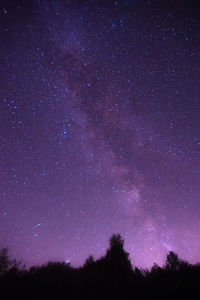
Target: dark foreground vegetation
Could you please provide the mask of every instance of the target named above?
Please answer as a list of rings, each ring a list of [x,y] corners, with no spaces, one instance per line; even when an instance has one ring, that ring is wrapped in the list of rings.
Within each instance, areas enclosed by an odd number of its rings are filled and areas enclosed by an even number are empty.
[[[150,299],[151,298],[162,299],[166,298],[171,299],[186,297],[186,299],[198,299],[200,294],[200,264],[192,265],[185,261],[179,259],[175,253],[171,252],[168,254],[164,268],[154,265],[151,270],[141,270],[132,267],[128,255],[124,250],[122,237],[118,234],[110,237],[110,245],[105,256],[95,261],[92,256],[87,259],[83,267],[77,268],[70,267],[70,264],[55,262],[51,262],[45,265],[37,267],[32,267],[28,270],[23,266],[15,261],[9,259],[8,252],[5,248],[0,251],[0,299],[144,299]]]

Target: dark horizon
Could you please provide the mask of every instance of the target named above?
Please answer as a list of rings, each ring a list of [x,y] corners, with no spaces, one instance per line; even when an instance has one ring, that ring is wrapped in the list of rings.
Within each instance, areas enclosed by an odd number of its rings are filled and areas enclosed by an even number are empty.
[[[199,284],[200,264],[196,265],[192,265],[187,262],[180,259],[174,252],[170,252],[167,256],[165,264],[162,268],[155,264],[150,270],[142,270],[132,267],[128,254],[124,249],[124,242],[120,234],[113,234],[109,240],[109,246],[104,256],[97,260],[94,260],[93,256],[88,257],[83,266],[76,269],[65,263],[51,262],[39,267],[33,267],[28,270],[23,266],[16,262],[10,260],[6,249],[0,250],[0,284],[1,296],[6,299],[36,299],[56,299],[54,298],[63,299],[67,298],[78,299],[82,298],[87,299],[129,299],[133,297],[138,297],[142,299],[150,298],[155,299],[165,296],[166,299],[171,298],[176,299],[188,295],[191,297],[197,296],[199,289]]]
[[[110,236],[114,233],[120,233],[124,240],[125,250],[129,253],[132,264],[142,268],[150,268],[155,263],[162,265],[170,251],[177,253],[182,259],[194,264],[200,261],[200,171],[200,24],[200,1],[174,0],[165,1],[157,0],[83,0],[29,0],[2,0],[0,4],[0,196],[0,247],[8,247],[11,256],[23,261],[27,265],[40,265],[47,261],[69,261],[74,266],[81,266],[90,254],[96,259],[105,254]]]

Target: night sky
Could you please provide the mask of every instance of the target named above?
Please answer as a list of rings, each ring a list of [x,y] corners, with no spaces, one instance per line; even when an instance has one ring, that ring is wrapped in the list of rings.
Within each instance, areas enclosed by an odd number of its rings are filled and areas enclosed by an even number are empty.
[[[11,256],[24,261],[28,266],[44,263],[50,260],[68,261],[74,266],[80,266],[91,253],[96,259],[105,254],[110,236],[114,233],[120,233],[125,240],[125,250],[129,252],[132,263],[140,267],[151,267],[154,262],[162,264],[170,250],[192,263],[200,262],[200,8],[198,1],[176,0],[163,1],[159,0],[70,0],[0,1],[0,246],[9,248]]]

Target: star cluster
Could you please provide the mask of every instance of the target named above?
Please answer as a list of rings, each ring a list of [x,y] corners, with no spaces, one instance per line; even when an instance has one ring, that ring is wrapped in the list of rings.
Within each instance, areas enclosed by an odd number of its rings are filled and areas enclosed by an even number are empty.
[[[200,130],[200,94],[199,53],[200,41],[199,30],[200,22],[198,1],[121,0],[117,1],[108,0],[60,1],[47,0],[9,1],[1,2],[0,11],[0,70],[1,78],[0,103],[0,246],[8,246],[12,255],[30,265],[43,263],[49,260],[60,260],[69,261],[75,266],[81,265],[90,254],[97,258],[104,254],[111,234],[119,232],[125,240],[125,248],[129,252],[133,264],[142,267],[150,267],[155,262],[162,265],[169,250],[173,250],[184,259],[194,262],[200,261],[200,225],[199,221],[200,207]]]

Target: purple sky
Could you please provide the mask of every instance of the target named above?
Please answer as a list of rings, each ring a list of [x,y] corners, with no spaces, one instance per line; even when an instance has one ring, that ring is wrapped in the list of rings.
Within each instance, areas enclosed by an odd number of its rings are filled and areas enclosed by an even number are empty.
[[[22,260],[28,265],[39,264],[52,260],[69,260],[73,266],[79,266],[92,253],[96,259],[105,254],[111,234],[120,232],[125,241],[125,248],[130,254],[132,263],[140,267],[150,267],[154,262],[162,264],[168,251],[173,250],[182,258],[194,263],[200,260],[200,18],[198,1],[174,0],[165,1],[153,0],[118,0],[63,0],[17,1],[5,0],[0,7],[0,247],[8,246],[12,256]]]

